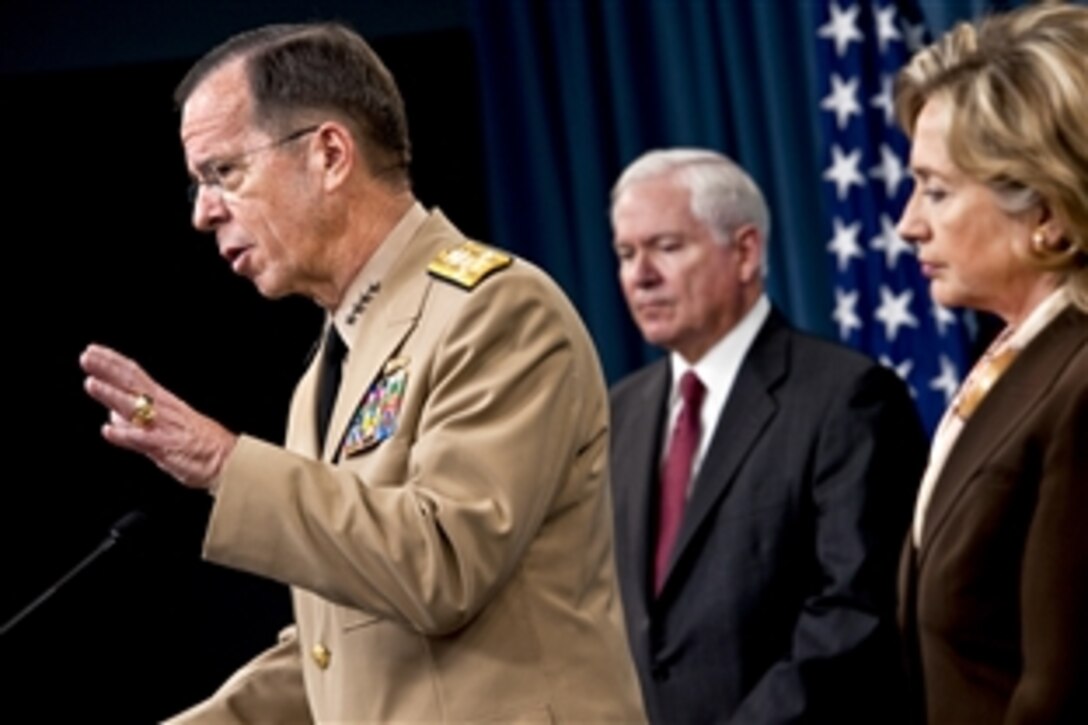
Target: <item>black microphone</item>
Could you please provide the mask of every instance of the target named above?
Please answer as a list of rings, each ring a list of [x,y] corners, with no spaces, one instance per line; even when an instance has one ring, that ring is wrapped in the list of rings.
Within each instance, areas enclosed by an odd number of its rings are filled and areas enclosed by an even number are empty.
[[[54,594],[65,584],[104,553],[114,546],[122,537],[129,534],[143,523],[146,518],[145,514],[139,510],[132,510],[121,517],[112,525],[106,538],[102,540],[96,548],[54,584],[8,621],[0,629],[0,636],[4,635]]]

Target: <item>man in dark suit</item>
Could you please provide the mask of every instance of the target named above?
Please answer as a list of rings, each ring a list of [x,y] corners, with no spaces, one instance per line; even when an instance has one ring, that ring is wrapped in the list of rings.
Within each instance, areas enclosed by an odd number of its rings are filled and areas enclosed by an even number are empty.
[[[762,195],[750,177],[729,159],[713,151],[676,149],[646,153],[625,170],[613,190],[611,215],[621,284],[631,312],[646,341],[669,350],[669,356],[620,381],[612,390],[612,464],[617,556],[629,638],[649,715],[654,722],[815,723],[889,723],[902,715],[894,624],[895,560],[905,535],[927,445],[907,389],[894,374],[860,354],[797,332],[772,306],[763,292],[763,261],[769,221]]]

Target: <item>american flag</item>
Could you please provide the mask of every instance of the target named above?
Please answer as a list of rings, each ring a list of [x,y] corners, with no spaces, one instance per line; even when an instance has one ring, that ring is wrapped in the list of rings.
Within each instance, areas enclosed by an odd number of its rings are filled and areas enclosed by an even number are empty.
[[[908,384],[928,432],[932,433],[958,386],[968,362],[970,337],[965,314],[939,306],[929,295],[927,280],[921,275],[913,247],[897,235],[894,227],[910,193],[909,143],[895,123],[891,96],[895,73],[924,42],[925,29],[916,6],[904,0],[835,0],[824,3],[817,26],[820,131],[826,155],[822,178],[829,218],[825,222],[828,250],[834,269],[835,301],[832,316],[842,341],[867,353],[895,371]]]

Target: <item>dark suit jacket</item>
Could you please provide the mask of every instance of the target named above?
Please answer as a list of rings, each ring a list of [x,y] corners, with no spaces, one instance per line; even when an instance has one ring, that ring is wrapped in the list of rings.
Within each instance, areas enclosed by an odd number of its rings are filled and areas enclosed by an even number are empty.
[[[894,618],[895,562],[905,534],[925,455],[925,436],[905,387],[894,374],[853,351],[798,333],[773,310],[742,364],[698,474],[661,595],[654,601],[650,573],[654,538],[655,490],[670,381],[669,360],[662,360],[621,381],[613,390],[612,464],[618,565],[630,642],[651,720],[656,722],[815,723],[892,723],[903,708],[893,700],[898,670]]]
[[[1088,723],[1088,316],[1071,308],[1052,321],[1016,358],[965,425],[945,463],[929,504],[919,549],[906,545],[902,562],[900,614],[917,698],[919,720],[935,725],[967,723]]]

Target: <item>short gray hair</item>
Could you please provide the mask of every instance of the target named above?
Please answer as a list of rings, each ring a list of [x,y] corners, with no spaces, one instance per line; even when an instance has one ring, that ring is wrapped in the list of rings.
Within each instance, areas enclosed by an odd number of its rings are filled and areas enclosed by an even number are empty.
[[[673,174],[690,192],[691,210],[695,218],[705,225],[719,242],[728,243],[732,232],[746,224],[752,224],[764,240],[768,240],[770,229],[770,215],[761,190],[745,170],[725,155],[708,149],[684,148],[674,148],[647,151],[626,167],[612,189],[611,202],[613,207],[624,190],[633,183]],[[764,260],[766,256],[766,242],[764,248]]]

